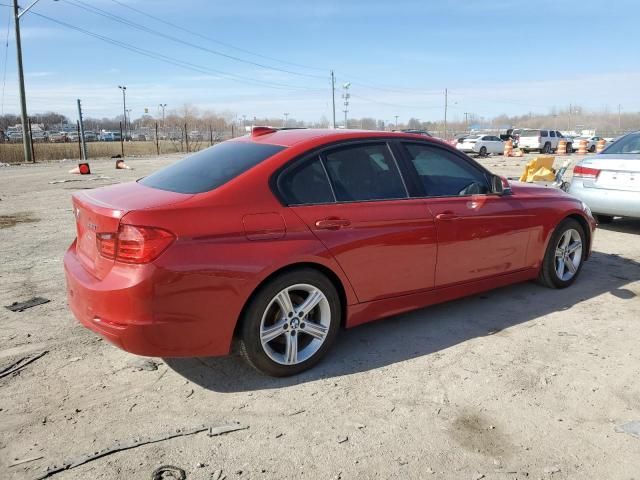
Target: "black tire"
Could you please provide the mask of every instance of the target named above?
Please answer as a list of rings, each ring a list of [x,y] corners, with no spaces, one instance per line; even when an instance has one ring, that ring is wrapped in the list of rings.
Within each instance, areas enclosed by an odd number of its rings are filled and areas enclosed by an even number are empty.
[[[566,218],[556,227],[547,247],[538,278],[539,283],[549,288],[560,289],[570,286],[578,277],[583,265],[585,252],[588,247],[586,234],[581,224],[576,220],[572,218]],[[561,279],[556,270],[556,250],[563,235],[570,230],[575,230],[579,234],[582,246],[580,261],[575,273],[567,280]]]
[[[252,367],[261,372],[271,376],[282,377],[295,375],[308,369],[318,363],[334,343],[341,325],[342,309],[340,298],[333,284],[325,275],[314,269],[308,268],[303,268],[284,273],[270,280],[258,290],[249,302],[241,319],[240,338],[239,346],[241,354]],[[326,298],[330,312],[330,323],[322,344],[311,356],[302,362],[289,365],[277,362],[269,356],[261,342],[261,327],[262,319],[269,306],[276,296],[285,289],[298,284],[304,284],[309,285],[321,291]],[[301,329],[305,326],[304,319],[300,318],[300,324],[297,337],[310,341]],[[273,340],[288,342],[287,335],[295,333],[290,330]],[[314,307],[310,313],[317,312]]]
[[[566,149],[566,153],[568,154],[572,154],[573,152],[573,148],[572,143],[568,143]]]
[[[480,148],[479,155],[482,157],[486,157],[487,155],[487,148],[483,146],[483,147]]]
[[[589,152],[592,153],[594,153],[596,151],[596,147],[597,146],[593,145],[589,148]]]
[[[541,153],[548,154],[550,154],[552,150],[551,147],[551,145],[548,141],[544,146],[542,150],[541,149]]]
[[[597,223],[602,224],[609,224],[613,222],[615,217],[608,215],[594,214]]]

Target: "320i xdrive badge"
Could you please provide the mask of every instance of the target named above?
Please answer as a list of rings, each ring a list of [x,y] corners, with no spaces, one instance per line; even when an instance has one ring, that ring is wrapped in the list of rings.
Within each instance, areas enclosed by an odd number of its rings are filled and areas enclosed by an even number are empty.
[[[406,133],[318,130],[279,130],[255,127],[251,135],[219,144],[190,156],[140,180],[73,194],[78,236],[64,256],[69,305],[80,322],[124,350],[141,355],[170,357],[226,355],[236,337],[243,355],[256,369],[271,375],[292,375],[311,367],[325,355],[341,329],[508,284],[535,279],[552,288],[563,288],[573,284],[590,252],[595,221],[584,203],[560,190],[510,182],[491,173],[462,153],[435,139]]]

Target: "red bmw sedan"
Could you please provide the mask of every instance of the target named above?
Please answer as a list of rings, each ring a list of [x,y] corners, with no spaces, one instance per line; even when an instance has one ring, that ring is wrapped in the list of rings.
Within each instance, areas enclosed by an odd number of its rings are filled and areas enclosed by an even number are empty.
[[[228,141],[189,156],[138,181],[75,193],[72,197],[78,235],[64,257],[69,306],[79,321],[117,346],[134,354],[165,357],[227,355],[235,337],[246,360],[260,371],[277,376],[293,375],[312,366],[324,356],[342,327],[348,327],[517,282],[536,280],[553,289],[572,285],[589,255],[596,224],[586,204],[560,190],[510,182],[493,174],[462,153],[436,139],[403,133],[321,130],[277,130],[259,126],[248,136]]]

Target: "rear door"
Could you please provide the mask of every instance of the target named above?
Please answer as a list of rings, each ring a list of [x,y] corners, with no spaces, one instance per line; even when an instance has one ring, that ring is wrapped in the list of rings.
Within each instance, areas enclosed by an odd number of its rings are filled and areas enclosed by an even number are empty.
[[[332,254],[351,282],[359,301],[364,302],[422,291],[433,287],[437,247],[434,221],[423,200],[408,198],[407,190],[390,146],[385,142],[359,142],[335,147],[297,162],[278,176],[277,187],[283,198]]]
[[[435,221],[438,240],[438,250],[435,281],[436,287],[471,281],[515,271],[525,267],[528,238],[534,223],[533,216],[514,196],[498,196],[490,193],[487,174],[464,157],[437,145],[403,142],[405,154],[422,188],[422,194]]]

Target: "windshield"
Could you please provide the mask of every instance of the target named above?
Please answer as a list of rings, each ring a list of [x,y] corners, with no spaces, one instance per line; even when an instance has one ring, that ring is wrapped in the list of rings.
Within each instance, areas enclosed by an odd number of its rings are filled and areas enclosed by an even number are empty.
[[[536,137],[540,136],[540,131],[538,130],[523,130],[519,132],[520,137]]]
[[[231,141],[224,142],[191,155],[156,172],[140,180],[139,183],[149,187],[181,193],[194,194],[212,190],[220,186],[285,148],[281,146],[248,142]]]
[[[633,133],[625,136],[616,141],[607,147],[602,153],[607,154],[640,154],[640,133]]]

